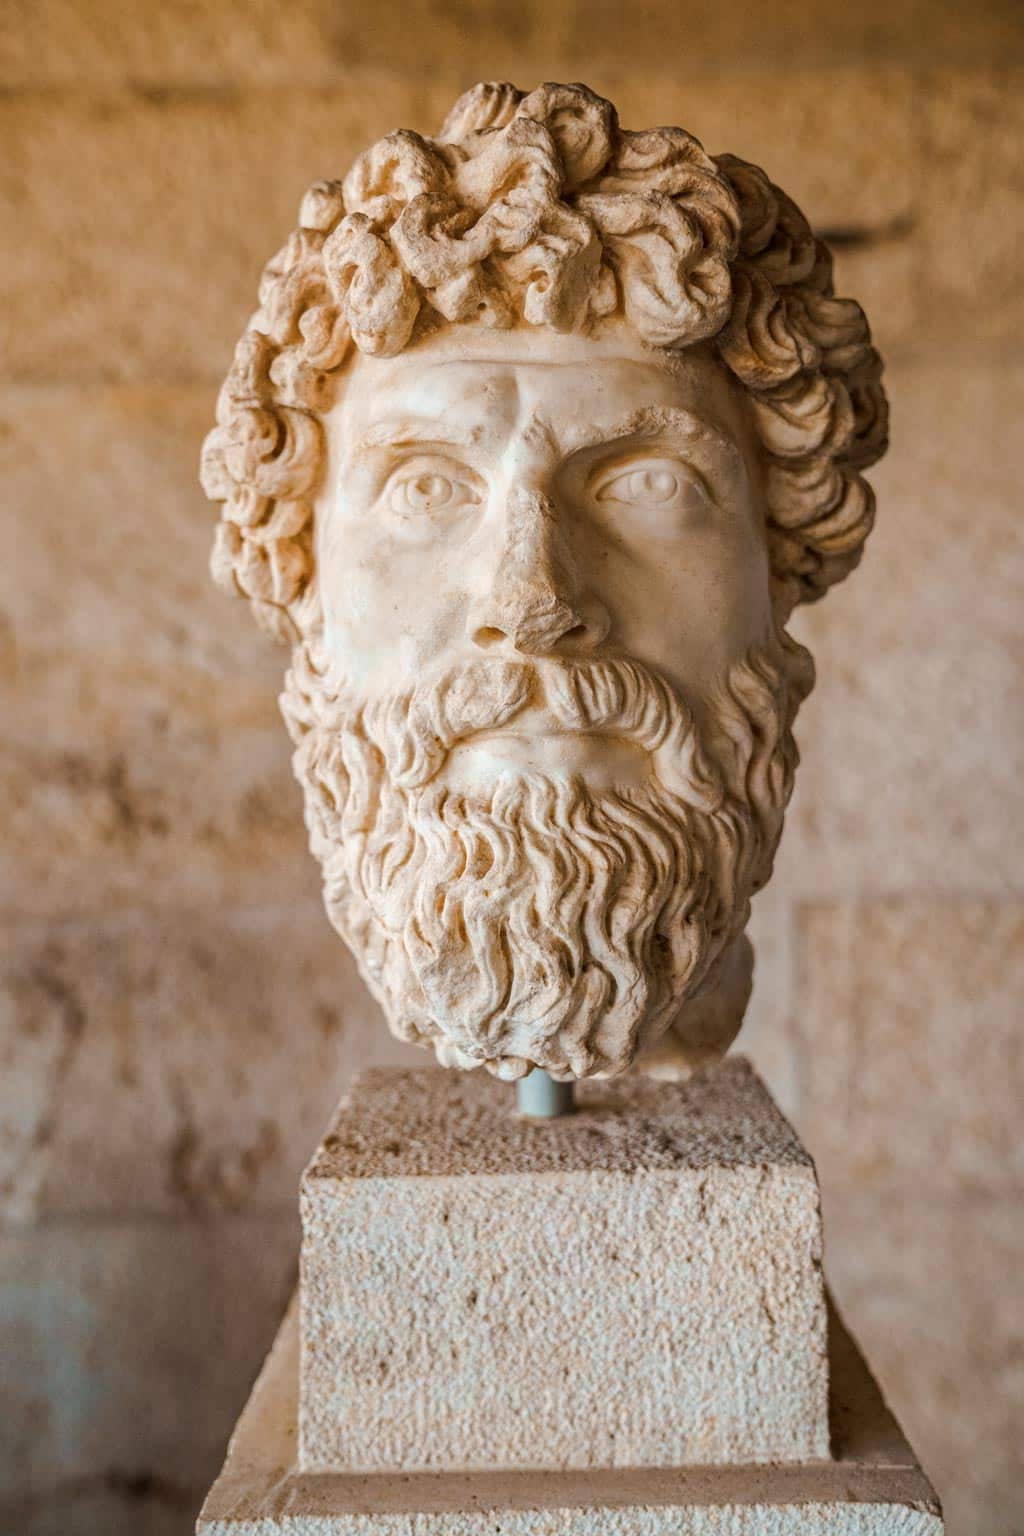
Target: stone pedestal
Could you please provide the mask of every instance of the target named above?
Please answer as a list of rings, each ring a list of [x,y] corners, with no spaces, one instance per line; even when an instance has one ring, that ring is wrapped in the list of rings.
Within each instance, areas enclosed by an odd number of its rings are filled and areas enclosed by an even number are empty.
[[[641,1533],[938,1533],[943,1528],[935,1497],[850,1341],[828,1311],[823,1287],[818,1189],[811,1160],[746,1062],[734,1059],[684,1085],[638,1079],[582,1084],[578,1114],[551,1123],[523,1121],[506,1084],[432,1070],[367,1073],[342,1105],[304,1178],[301,1293],[282,1328],[198,1523],[203,1536],[364,1536],[381,1531],[423,1536]]]
[[[818,1185],[811,1160],[747,1063],[737,1058],[685,1085],[638,1078],[580,1085],[577,1113],[544,1123],[520,1118],[509,1086],[488,1077],[433,1070],[369,1072],[342,1106],[303,1180],[300,1460],[308,1471],[411,1471],[451,1468],[601,1468],[807,1460],[828,1456],[826,1330]]]

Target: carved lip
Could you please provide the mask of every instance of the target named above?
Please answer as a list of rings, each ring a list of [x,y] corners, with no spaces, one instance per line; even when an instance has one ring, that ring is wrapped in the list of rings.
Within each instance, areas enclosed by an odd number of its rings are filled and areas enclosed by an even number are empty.
[[[519,721],[462,737],[451,751],[444,772],[450,784],[476,787],[491,780],[495,773],[541,773],[560,779],[581,772],[594,789],[613,788],[647,781],[651,767],[648,753],[640,744],[615,731],[590,728],[574,729],[552,719],[550,715],[539,712],[528,723]]]
[[[526,727],[512,725],[484,730],[462,738],[457,742],[455,746],[474,745],[491,741],[507,742],[511,740],[520,740],[526,742],[549,741],[555,739],[566,739],[581,741],[591,738],[608,739],[618,733],[591,726],[581,729],[572,728],[553,721],[549,724]]]
[[[457,745],[493,742],[506,743],[512,740],[534,743],[562,740],[584,741],[589,738],[600,738],[606,740],[621,733],[614,729],[603,729],[599,723],[590,722],[577,726],[567,724],[542,702],[535,700],[518,709],[501,724],[490,726],[468,734]]]

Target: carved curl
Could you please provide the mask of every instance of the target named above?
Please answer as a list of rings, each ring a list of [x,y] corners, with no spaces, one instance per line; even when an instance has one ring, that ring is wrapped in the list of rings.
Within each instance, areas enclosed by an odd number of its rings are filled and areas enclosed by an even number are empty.
[[[283,641],[295,640],[313,621],[311,504],[324,458],[319,416],[330,407],[350,344],[381,357],[401,352],[425,317],[505,327],[523,323],[578,333],[617,313],[649,344],[675,349],[713,338],[720,356],[748,391],[766,459],[768,538],[778,613],[819,597],[856,565],[874,516],[873,494],[860,474],[885,450],[887,418],[880,363],[859,305],[833,295],[831,257],[794,203],[756,167],[727,154],[713,159],[681,128],[621,131],[613,105],[580,85],[546,84],[526,96],[508,84],[479,84],[458,100],[436,140],[401,129],[360,155],[343,182],[317,182],[302,200],[299,228],[263,272],[259,308],[238,346],[203,453],[202,476],[207,495],[224,505],[212,563],[217,583],[249,600],[260,623]]]

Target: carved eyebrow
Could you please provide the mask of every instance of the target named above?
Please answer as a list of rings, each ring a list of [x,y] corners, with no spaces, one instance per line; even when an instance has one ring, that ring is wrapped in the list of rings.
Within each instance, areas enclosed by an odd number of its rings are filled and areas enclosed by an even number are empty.
[[[610,445],[617,441],[633,437],[653,437],[667,432],[694,442],[705,440],[715,449],[732,457],[739,456],[739,449],[732,439],[716,428],[682,408],[667,406],[643,407],[609,427],[597,427],[586,423],[567,433],[565,446],[567,454]]]
[[[406,444],[441,445],[471,447],[481,439],[483,428],[479,425],[467,428],[447,419],[417,418],[403,418],[390,422],[382,422],[370,428],[354,447],[357,452],[387,446],[400,447]]]

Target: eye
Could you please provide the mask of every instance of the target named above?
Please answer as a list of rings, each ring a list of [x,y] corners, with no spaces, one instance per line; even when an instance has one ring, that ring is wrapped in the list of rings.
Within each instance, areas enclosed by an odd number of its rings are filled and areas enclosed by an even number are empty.
[[[596,488],[596,501],[604,503],[615,503],[625,506],[646,508],[695,507],[708,499],[702,480],[686,465],[668,460],[657,460],[620,469]]]
[[[670,501],[679,489],[679,477],[669,469],[648,469],[631,470],[618,475],[604,485],[597,493],[598,501],[619,501],[632,504],[641,503],[664,503]]]
[[[425,463],[420,460],[404,466],[392,475],[386,488],[385,497],[389,510],[401,517],[408,518],[450,515],[469,506],[478,505],[481,499],[475,476],[463,467],[446,461]]]

